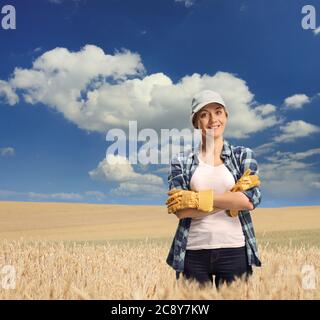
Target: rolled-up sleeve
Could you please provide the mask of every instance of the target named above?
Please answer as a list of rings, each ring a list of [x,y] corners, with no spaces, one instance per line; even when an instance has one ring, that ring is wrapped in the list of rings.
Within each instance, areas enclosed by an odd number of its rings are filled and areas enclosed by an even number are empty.
[[[187,185],[184,172],[183,171],[182,160],[180,156],[178,155],[174,155],[176,156],[173,156],[170,162],[170,165],[168,175],[168,186],[169,190],[173,189],[173,188],[186,190],[187,189]]]
[[[255,158],[254,152],[249,148],[245,148],[245,150],[243,153],[241,161],[240,169],[242,175],[248,169],[252,170],[251,171],[250,175],[255,175],[259,176],[259,172],[257,160]],[[262,199],[260,187],[255,186],[242,192],[248,197],[250,201],[253,205],[253,209],[254,209],[261,203],[261,199]]]

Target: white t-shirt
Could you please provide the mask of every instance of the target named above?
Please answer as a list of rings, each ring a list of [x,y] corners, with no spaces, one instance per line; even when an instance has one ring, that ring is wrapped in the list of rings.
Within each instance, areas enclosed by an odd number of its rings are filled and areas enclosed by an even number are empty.
[[[239,217],[231,217],[227,215],[226,210],[223,209],[205,217],[193,218],[190,226],[186,249],[196,250],[201,249],[223,248],[234,247],[241,247],[245,245],[245,239]],[[198,191],[203,190],[214,189],[215,194],[222,194],[230,190],[234,186],[235,181],[231,173],[224,164],[213,166],[206,163],[199,158],[199,164],[191,178],[190,185],[191,190]]]

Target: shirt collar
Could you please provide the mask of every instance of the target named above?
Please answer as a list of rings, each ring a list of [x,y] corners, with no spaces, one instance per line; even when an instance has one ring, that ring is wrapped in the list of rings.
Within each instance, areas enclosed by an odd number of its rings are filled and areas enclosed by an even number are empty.
[[[229,140],[224,139],[223,149],[222,150],[221,154],[223,158],[228,157],[230,157],[231,153],[231,146],[229,142],[227,141]]]

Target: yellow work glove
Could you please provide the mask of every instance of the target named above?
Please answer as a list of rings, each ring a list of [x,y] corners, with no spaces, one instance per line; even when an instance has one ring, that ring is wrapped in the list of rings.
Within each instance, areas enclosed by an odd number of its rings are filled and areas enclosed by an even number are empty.
[[[256,186],[260,186],[260,183],[259,176],[255,175],[250,175],[251,171],[250,169],[247,169],[245,172],[236,183],[230,191],[233,192],[241,191],[245,191],[246,190]],[[235,217],[238,215],[238,210],[236,209],[230,209],[230,216]]]
[[[213,211],[214,207],[213,200],[214,202],[214,193],[213,189],[196,192],[196,191],[176,189],[174,188],[167,193],[169,197],[166,202],[168,209],[168,213],[174,213],[179,210],[187,208],[192,208],[204,211],[205,212],[209,212]]]

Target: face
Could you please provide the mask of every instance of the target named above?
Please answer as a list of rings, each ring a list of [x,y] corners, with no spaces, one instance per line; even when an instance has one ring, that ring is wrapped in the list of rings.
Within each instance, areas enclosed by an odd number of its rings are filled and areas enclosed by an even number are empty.
[[[195,122],[198,123],[198,128],[202,130],[202,134],[205,134],[207,129],[207,132],[213,132],[214,137],[216,138],[222,135],[224,131],[227,121],[227,116],[224,109],[220,104],[214,103],[210,103],[198,111],[195,118]]]

